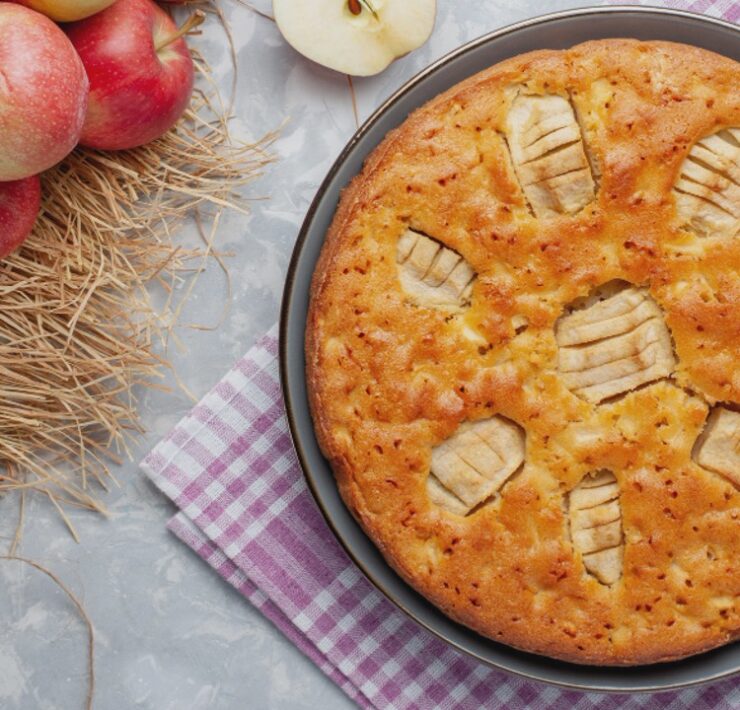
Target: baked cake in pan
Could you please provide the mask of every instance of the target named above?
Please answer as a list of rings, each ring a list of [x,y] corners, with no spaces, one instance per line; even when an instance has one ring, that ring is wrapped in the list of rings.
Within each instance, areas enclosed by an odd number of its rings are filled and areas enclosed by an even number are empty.
[[[414,113],[375,150],[343,196],[315,272],[306,344],[309,393],[318,439],[332,465],[345,502],[392,566],[415,588],[451,617],[493,639],[535,653],[586,664],[643,664],[683,657],[733,641],[740,633],[740,406],[740,65],[698,48],[667,43],[608,40],[587,43],[565,51],[540,51],[513,58],[463,82]]]

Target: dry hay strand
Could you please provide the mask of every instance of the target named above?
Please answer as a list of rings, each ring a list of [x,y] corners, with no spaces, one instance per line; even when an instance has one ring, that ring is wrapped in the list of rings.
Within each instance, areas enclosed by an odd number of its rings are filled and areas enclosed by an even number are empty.
[[[85,625],[87,637],[87,667],[88,685],[84,704],[85,710],[92,710],[95,690],[95,633],[93,624],[82,603],[78,597],[63,583],[59,577],[46,567],[33,560],[16,555],[11,552],[7,555],[0,555],[0,562],[16,562],[33,568],[47,577],[62,591],[71,602]]]
[[[241,188],[258,176],[269,159],[266,149],[274,135],[253,144],[234,143],[229,135],[228,114],[213,87],[205,61],[193,52],[200,79],[189,111],[172,131],[159,140],[135,150],[111,153],[80,149],[42,176],[44,199],[35,230],[19,251],[0,263],[0,491],[36,491],[46,496],[75,534],[64,511],[67,505],[105,512],[96,496],[114,480],[109,466],[130,453],[130,442],[142,429],[136,413],[137,393],[141,387],[155,387],[167,364],[159,353],[179,313],[176,290],[189,292],[200,268],[192,269],[193,262],[214,255],[212,245],[222,208],[248,209]],[[179,248],[172,239],[173,230],[187,217],[205,213],[211,224],[204,249]],[[156,307],[150,290],[154,284],[164,296],[164,306]]]

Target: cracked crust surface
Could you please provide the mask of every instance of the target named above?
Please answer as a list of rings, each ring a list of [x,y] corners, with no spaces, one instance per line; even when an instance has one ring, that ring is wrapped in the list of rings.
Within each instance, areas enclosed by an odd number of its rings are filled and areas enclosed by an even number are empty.
[[[396,571],[449,616],[498,641],[533,652],[585,664],[629,665],[676,659],[731,642],[740,635],[740,495],[737,478],[734,416],[740,401],[740,237],[737,232],[732,128],[740,126],[739,65],[697,48],[667,43],[609,40],[515,57],[463,82],[414,113],[377,148],[343,196],[314,275],[306,343],[308,387],[317,434],[347,505]],[[455,444],[476,423],[496,419],[522,429],[524,463],[510,475],[475,458],[470,489],[432,475],[433,453]],[[470,292],[457,291],[440,307],[404,289],[399,271],[407,230],[426,236],[437,250],[414,283],[437,289],[454,257],[464,259]],[[624,284],[623,297],[610,305],[618,315],[639,300],[645,313],[612,333],[597,319],[594,334],[558,342],[558,325],[612,283]],[[647,352],[634,367],[646,372],[655,353],[663,364],[657,371],[588,398],[576,390],[624,377],[623,368],[607,366]],[[609,494],[594,510],[573,503],[601,488]],[[545,159],[542,181],[521,166]],[[541,151],[513,153],[512,139],[525,151],[542,140]],[[569,160],[555,170],[551,159],[561,154]],[[512,109],[524,116],[514,126]]]

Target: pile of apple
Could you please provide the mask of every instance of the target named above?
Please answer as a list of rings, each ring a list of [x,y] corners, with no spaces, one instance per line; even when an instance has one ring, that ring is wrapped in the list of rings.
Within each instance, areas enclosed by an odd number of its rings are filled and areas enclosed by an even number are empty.
[[[151,0],[15,0],[0,3],[0,259],[18,247],[31,232],[40,207],[41,187],[38,174],[58,163],[78,144],[100,150],[123,150],[143,145],[165,134],[185,111],[192,93],[194,65],[182,36],[203,18],[195,15],[181,29]]]

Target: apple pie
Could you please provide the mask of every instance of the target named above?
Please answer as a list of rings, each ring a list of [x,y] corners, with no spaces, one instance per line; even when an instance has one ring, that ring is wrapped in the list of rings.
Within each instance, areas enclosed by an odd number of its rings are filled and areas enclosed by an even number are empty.
[[[314,274],[306,343],[307,377],[316,433],[348,507],[396,571],[445,613],[491,639],[525,650],[583,664],[632,665],[677,659],[731,642],[740,636],[740,189],[740,64],[701,49],[670,43],[604,39],[561,51],[538,51],[507,60],[459,84],[421,108],[387,136],[343,195]]]

